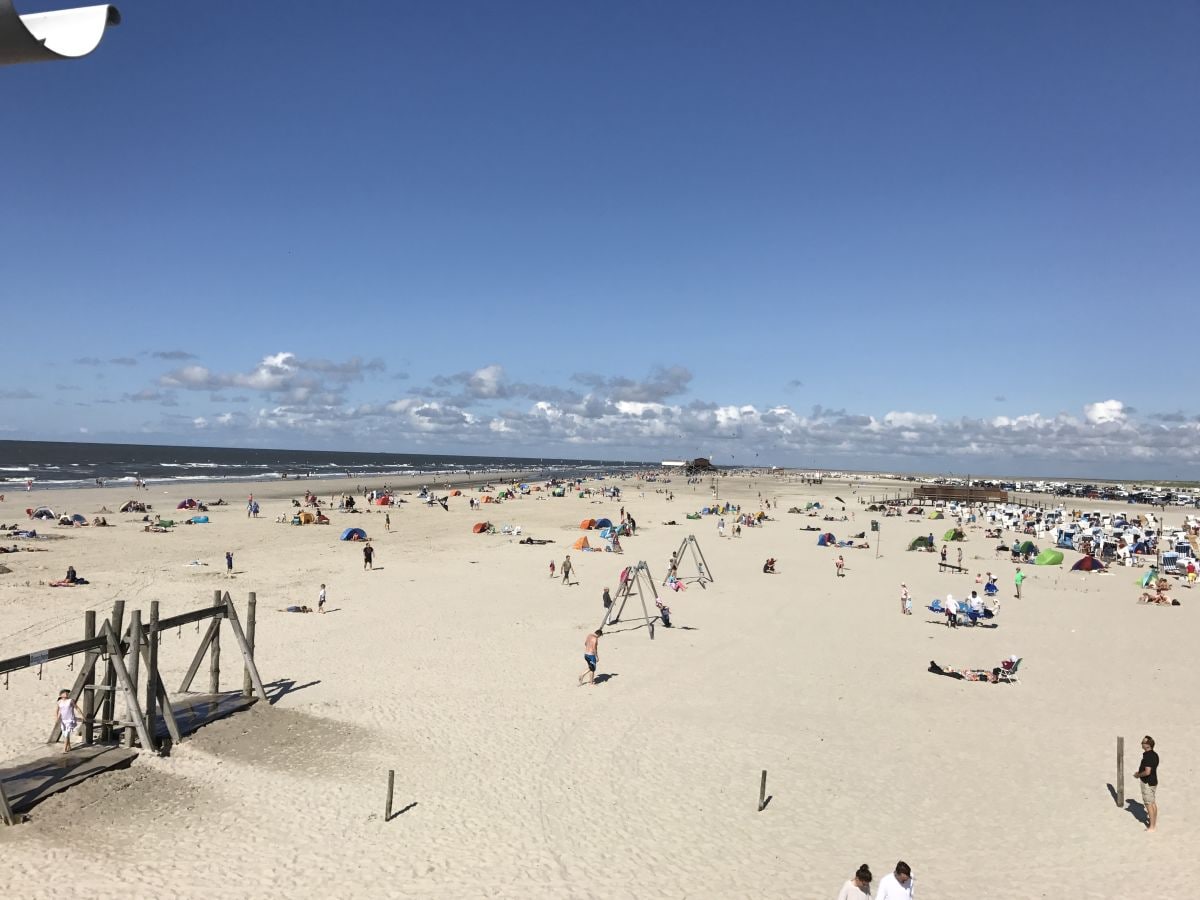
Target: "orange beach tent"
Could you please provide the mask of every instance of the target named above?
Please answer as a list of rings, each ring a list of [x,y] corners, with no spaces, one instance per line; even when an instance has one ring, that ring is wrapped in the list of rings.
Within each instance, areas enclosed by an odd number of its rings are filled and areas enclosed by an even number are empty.
[[[573,545],[573,549],[578,550],[588,549],[591,548],[586,535],[580,537]]]
[[[589,530],[595,528],[596,524],[596,519],[585,519],[580,522],[580,526],[579,526],[581,530]]]
[[[472,532],[477,534],[487,531],[488,523],[484,522],[474,523],[474,525],[472,528]]]

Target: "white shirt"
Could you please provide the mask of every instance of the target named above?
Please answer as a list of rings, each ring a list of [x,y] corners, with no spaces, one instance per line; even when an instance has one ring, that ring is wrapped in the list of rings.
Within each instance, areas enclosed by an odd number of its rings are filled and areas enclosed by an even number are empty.
[[[889,873],[880,880],[878,891],[876,895],[876,900],[912,900],[914,888],[915,877],[911,876],[906,885],[901,885],[894,873]]]
[[[838,895],[837,900],[870,900],[869,892],[859,887],[855,884],[853,878],[845,883]]]

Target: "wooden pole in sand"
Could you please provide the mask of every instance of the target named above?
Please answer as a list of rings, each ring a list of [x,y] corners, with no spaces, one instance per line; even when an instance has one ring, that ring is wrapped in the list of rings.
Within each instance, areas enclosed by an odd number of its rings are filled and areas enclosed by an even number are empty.
[[[160,616],[159,601],[151,601],[146,650],[146,687],[145,716],[151,740],[157,742],[158,738],[156,732],[157,711],[156,710],[159,674],[158,665],[159,620]],[[148,749],[158,750],[157,746]]]
[[[126,668],[134,691],[132,700],[135,706],[138,702],[137,691],[140,672],[140,653],[143,634],[140,609],[136,609],[131,612],[130,637],[130,652]],[[132,748],[134,744],[134,728],[126,728],[123,737],[123,745],[128,748]],[[154,749],[147,746],[147,750]]]
[[[1117,736],[1117,805],[1123,808],[1125,804],[1124,758],[1124,740],[1123,736]]]
[[[385,822],[389,821],[392,817],[393,805],[394,779],[394,770],[389,770],[388,775],[388,784],[385,811]]]
[[[112,722],[115,718],[115,698],[117,679],[116,667],[110,649],[109,658],[106,665],[104,681],[104,694],[101,701],[101,740],[105,742],[112,740],[113,734]],[[114,604],[111,619],[109,625],[110,629],[117,637],[118,644],[123,633],[124,601],[118,599]]]
[[[216,694],[220,692],[220,617],[216,617],[212,622],[217,626],[213,633],[213,637],[209,647],[210,659],[209,684],[209,693]],[[222,604],[222,593],[218,589],[214,594],[214,606]]]
[[[762,770],[761,774],[759,800],[758,803],[758,811],[760,812],[764,810],[766,803],[766,792],[767,770]]]
[[[95,663],[94,658],[90,666],[85,660],[86,674],[83,686],[83,705],[82,710],[84,719],[83,732],[83,742],[85,746],[94,743],[95,692],[91,689],[95,686]],[[96,637],[96,613],[93,609],[85,612],[85,639],[92,639]]]
[[[256,592],[249,592],[245,628],[245,639],[251,658],[253,658],[255,643],[256,601]],[[249,664],[245,664],[242,691],[244,697],[252,697],[254,686]]]

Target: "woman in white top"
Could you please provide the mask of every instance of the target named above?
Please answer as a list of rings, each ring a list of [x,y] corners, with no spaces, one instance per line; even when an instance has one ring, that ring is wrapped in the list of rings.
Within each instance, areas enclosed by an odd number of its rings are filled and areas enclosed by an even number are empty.
[[[64,689],[59,692],[55,714],[60,724],[65,743],[64,752],[69,752],[71,748],[70,738],[72,733],[78,725],[78,721],[82,716],[77,704],[70,696],[70,691]]]
[[[872,875],[868,866],[864,863],[858,869],[853,878],[845,883],[838,895],[837,900],[870,900],[870,887],[872,879]]]

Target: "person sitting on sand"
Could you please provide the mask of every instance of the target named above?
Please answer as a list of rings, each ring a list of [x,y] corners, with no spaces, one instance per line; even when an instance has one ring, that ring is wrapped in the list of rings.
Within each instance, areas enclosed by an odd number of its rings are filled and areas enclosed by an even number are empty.
[[[775,558],[768,558],[764,564],[762,572],[769,574],[775,574],[775,568],[776,562]]]

